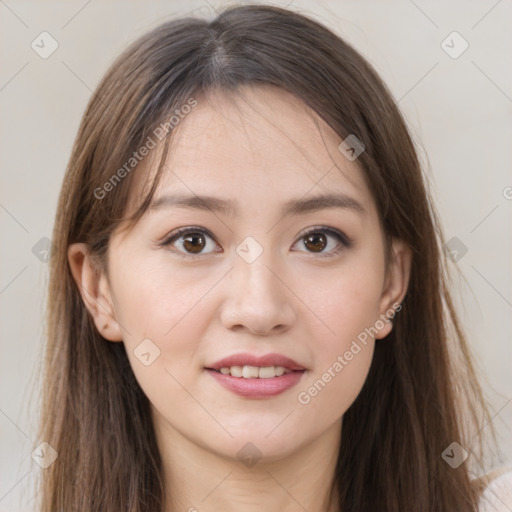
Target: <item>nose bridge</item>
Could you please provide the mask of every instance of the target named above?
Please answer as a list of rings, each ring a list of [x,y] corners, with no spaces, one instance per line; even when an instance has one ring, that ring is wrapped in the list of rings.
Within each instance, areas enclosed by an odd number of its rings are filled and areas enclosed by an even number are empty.
[[[256,295],[268,293],[269,289],[276,286],[274,274],[269,269],[275,267],[279,264],[276,260],[270,247],[268,246],[269,240],[263,242],[268,242],[265,247],[258,242],[254,237],[248,236],[237,246],[234,258],[234,274],[236,278],[242,280],[248,288],[248,291]]]
[[[272,256],[270,251],[262,251],[255,259],[245,257],[244,253],[235,255],[228,294],[222,314],[225,325],[230,327],[241,325],[254,332],[265,333],[277,328],[283,329],[291,324],[294,318],[294,310],[289,292],[278,277],[280,266]]]
[[[269,308],[282,300],[283,291],[280,284],[275,275],[275,273],[270,270],[275,264],[267,253],[262,253],[255,261],[247,262],[241,257],[235,262],[234,275],[234,280],[238,282],[236,286],[237,293],[237,297],[240,302],[247,300],[248,302],[253,301],[256,306]]]
[[[259,261],[255,261],[251,263],[247,263],[243,261],[239,261],[236,269],[234,269],[236,273],[236,278],[242,280],[242,288],[245,288],[246,292],[245,296],[254,298],[252,300],[264,300],[277,299],[280,293],[277,289],[277,279],[271,269],[272,262],[269,262],[267,258],[260,257]]]

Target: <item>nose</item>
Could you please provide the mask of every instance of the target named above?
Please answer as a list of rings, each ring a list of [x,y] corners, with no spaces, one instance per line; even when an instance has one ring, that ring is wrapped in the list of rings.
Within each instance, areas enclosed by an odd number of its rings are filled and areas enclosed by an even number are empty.
[[[285,276],[263,254],[255,261],[249,264],[240,258],[235,262],[233,270],[229,273],[226,291],[226,298],[223,303],[221,313],[221,322],[226,328],[236,331],[246,330],[257,335],[263,335],[276,334],[288,330],[296,320],[296,312],[293,299],[293,294],[286,285]]]

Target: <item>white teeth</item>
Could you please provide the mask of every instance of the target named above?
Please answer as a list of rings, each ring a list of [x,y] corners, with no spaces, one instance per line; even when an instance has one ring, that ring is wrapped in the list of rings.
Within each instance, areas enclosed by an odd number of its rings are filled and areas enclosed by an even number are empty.
[[[242,372],[242,376],[245,378],[257,378],[259,375],[259,370],[257,367],[249,366],[244,366]]]
[[[258,375],[259,378],[271,378],[277,376],[275,367],[270,366],[272,367],[263,367],[259,368]]]
[[[243,370],[241,366],[233,366],[229,368],[231,375],[231,376],[238,377],[242,377],[243,375]]]
[[[284,374],[285,372],[287,373],[288,371],[283,367],[278,366],[276,367],[275,368],[275,374],[276,376],[280,376]]]
[[[246,365],[247,366],[240,366],[224,367],[220,369],[220,373],[226,375],[230,375],[234,377],[249,378],[262,378],[262,379],[282,376],[283,374],[292,372],[292,370],[279,366],[258,367]]]

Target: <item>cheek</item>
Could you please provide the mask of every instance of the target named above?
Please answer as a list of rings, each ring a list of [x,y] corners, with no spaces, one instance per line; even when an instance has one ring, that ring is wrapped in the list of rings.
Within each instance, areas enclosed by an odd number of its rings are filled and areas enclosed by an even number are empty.
[[[356,399],[366,380],[371,363],[374,349],[374,341],[370,339],[365,343],[355,342],[332,354],[321,368],[316,368],[296,393],[296,399],[301,416],[312,430],[321,417],[322,423],[332,423],[342,416],[346,412]]]
[[[336,275],[315,275],[315,284],[308,295],[308,306],[322,321],[325,327],[320,327],[316,335],[312,331],[312,343],[315,365],[308,378],[297,392],[297,401],[307,412],[306,421],[321,415],[327,420],[334,421],[345,412],[356,399],[364,384],[372,361],[375,341],[374,339],[376,323],[379,319],[379,302],[382,292],[383,264],[374,258],[360,254],[357,259],[336,271]]]
[[[311,311],[323,320],[326,328],[318,340],[326,354],[332,354],[338,351],[347,349],[351,341],[368,328],[374,326],[379,317],[379,307],[382,294],[383,274],[383,267],[378,260],[367,258],[362,254],[353,259],[345,265],[341,266],[334,272],[316,273],[313,280],[306,284],[308,290],[307,304]]]
[[[304,422],[304,428],[313,430],[318,427],[318,419],[322,418],[321,423],[332,424],[343,415],[356,399],[366,380],[373,356],[375,341],[370,327],[374,326],[377,303],[374,294],[362,292],[362,288],[349,286],[350,282],[344,281],[345,286],[331,291],[333,300],[324,312],[324,320],[331,332],[326,335],[324,328],[321,335],[313,337],[312,351],[315,363],[309,374],[296,393],[296,400]],[[370,288],[364,288],[368,292]]]
[[[200,269],[192,268],[176,270],[176,266],[170,264],[160,257],[150,258],[146,256],[138,259],[133,258],[129,265],[117,267],[116,272],[113,276],[114,288],[116,292],[116,313],[129,332],[128,338],[135,334],[147,336],[152,335],[160,342],[169,337],[172,332],[187,324],[188,317],[193,314],[214,285],[217,277],[215,272],[205,272]]]
[[[212,289],[219,277],[214,272],[204,275],[196,269],[177,272],[168,265],[145,263],[141,260],[138,264],[132,260],[129,268],[120,266],[112,277],[116,294],[116,315],[124,330],[124,343],[135,374],[143,388],[163,378],[164,382],[170,379],[170,375],[165,375],[166,370],[184,383],[190,378],[192,365],[198,365],[196,352],[201,340],[205,337],[204,333],[213,318],[214,310],[211,299]],[[155,360],[147,367],[144,363]]]

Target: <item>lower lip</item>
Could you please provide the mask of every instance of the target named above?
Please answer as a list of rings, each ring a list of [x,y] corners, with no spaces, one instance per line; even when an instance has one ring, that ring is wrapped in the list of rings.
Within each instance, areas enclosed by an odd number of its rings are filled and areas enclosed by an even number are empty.
[[[297,384],[302,377],[305,371],[296,371],[277,377],[263,379],[257,378],[252,378],[234,377],[230,375],[226,375],[211,369],[205,370],[216,379],[223,387],[240,396],[253,399],[262,398],[267,398],[275,396],[287,390]]]

